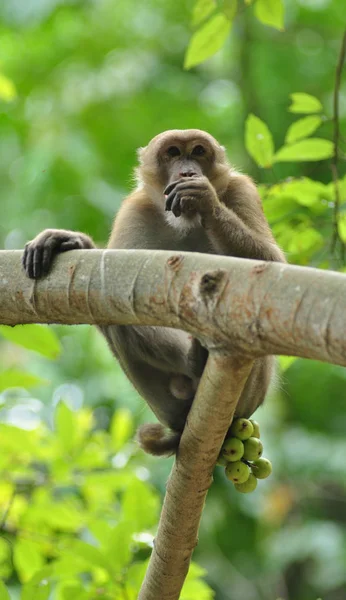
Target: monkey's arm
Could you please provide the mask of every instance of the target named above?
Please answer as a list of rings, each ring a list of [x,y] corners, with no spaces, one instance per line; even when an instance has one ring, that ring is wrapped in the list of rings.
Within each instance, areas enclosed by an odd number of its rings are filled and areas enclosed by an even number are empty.
[[[119,348],[129,348],[135,358],[167,373],[174,373],[183,374],[193,378],[200,377],[206,360],[203,352],[187,333],[179,330],[160,327],[103,327],[103,332],[106,336],[115,355],[119,356]],[[142,192],[134,192],[124,203],[116,220],[108,247],[115,248],[150,248],[157,247],[158,238],[157,227],[158,221],[155,208]],[[45,276],[49,272],[54,258],[58,253],[76,249],[91,249],[96,247],[92,239],[84,233],[67,230],[51,229],[46,229],[26,244],[23,256],[23,265],[28,277],[35,279]],[[111,339],[108,330],[113,332]],[[119,336],[122,330],[124,335]]]
[[[260,199],[256,188],[251,179],[246,176],[235,174],[230,177],[228,188],[220,200],[214,207],[214,210],[207,213],[204,218],[204,225],[209,238],[218,253],[260,260],[286,262],[284,255],[276,243],[264,215]]]
[[[22,262],[27,275],[32,279],[36,279],[41,277],[47,275],[51,267],[52,262],[56,254],[75,249],[91,249],[96,247],[92,239],[84,233],[61,229],[46,229],[39,234],[25,245]]]
[[[218,196],[217,192],[208,178],[204,176],[178,180],[168,185],[165,191],[166,197],[166,210],[170,210],[177,217],[184,213],[188,213],[193,210],[200,214],[204,228],[215,252],[219,254],[271,261],[285,262],[285,258],[275,241],[265,217],[257,190],[251,179],[235,172],[230,172],[228,185],[225,191]]]

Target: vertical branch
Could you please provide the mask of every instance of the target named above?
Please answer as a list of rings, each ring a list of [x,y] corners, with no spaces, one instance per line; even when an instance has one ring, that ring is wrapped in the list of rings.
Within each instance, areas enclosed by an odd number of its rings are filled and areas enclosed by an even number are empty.
[[[151,558],[138,600],[178,600],[188,571],[192,554],[197,542],[198,529],[207,493],[212,481],[212,473],[221,447],[253,363],[252,360],[235,358],[216,352],[210,354],[181,439],[178,455],[169,479],[157,534]]]
[[[345,249],[343,241],[340,238],[338,230],[338,221],[339,217],[341,200],[340,191],[338,180],[339,143],[340,137],[339,103],[339,95],[341,82],[342,72],[345,60],[346,52],[346,30],[345,30],[342,41],[340,52],[336,69],[333,104],[333,113],[334,133],[333,137],[334,149],[334,154],[331,162],[331,166],[335,195],[333,223],[332,251],[335,250],[337,242],[339,241],[341,245],[342,260],[344,260],[344,255]]]

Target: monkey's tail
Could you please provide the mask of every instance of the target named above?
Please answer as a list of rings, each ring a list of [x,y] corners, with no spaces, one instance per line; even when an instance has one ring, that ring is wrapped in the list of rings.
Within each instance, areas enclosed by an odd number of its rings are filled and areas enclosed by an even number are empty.
[[[178,448],[181,436],[180,432],[169,430],[159,423],[147,424],[141,426],[137,431],[136,438],[141,448],[146,452],[156,456],[170,456],[176,453]]]

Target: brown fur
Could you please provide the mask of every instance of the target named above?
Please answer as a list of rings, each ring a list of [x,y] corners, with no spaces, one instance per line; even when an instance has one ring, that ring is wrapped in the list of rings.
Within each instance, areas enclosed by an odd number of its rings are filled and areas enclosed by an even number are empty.
[[[284,255],[276,244],[264,215],[256,187],[250,178],[235,171],[228,161],[224,150],[212,136],[200,130],[172,130],[158,135],[144,148],[139,151],[140,166],[135,170],[139,186],[124,201],[115,220],[108,247],[120,249],[159,249],[210,253],[272,261],[285,261]],[[146,400],[162,424],[142,426],[138,434],[139,443],[146,451],[156,455],[171,454],[176,450],[208,353],[184,331],[160,327],[106,326],[101,328],[124,371],[139,392]],[[48,271],[55,253],[69,249],[94,247],[92,240],[83,234],[62,230],[46,230],[26,246],[23,262],[28,275],[37,279]],[[264,357],[256,361],[238,404],[237,415],[249,417],[263,401],[274,371],[274,357]],[[162,425],[172,431],[167,433]]]

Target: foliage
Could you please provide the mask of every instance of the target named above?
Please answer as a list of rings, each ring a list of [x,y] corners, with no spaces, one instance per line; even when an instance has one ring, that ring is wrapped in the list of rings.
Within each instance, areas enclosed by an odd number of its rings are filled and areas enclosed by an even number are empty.
[[[345,270],[341,242],[346,243],[345,81],[341,80],[337,177],[331,177],[334,155],[333,99],[336,67],[344,25],[344,5],[338,0],[196,0],[189,19],[190,1],[136,3],[132,0],[37,0],[33,2],[3,0],[0,4],[1,49],[0,100],[0,165],[2,214],[0,234],[4,248],[19,248],[43,227],[62,227],[86,231],[103,244],[113,216],[129,186],[137,148],[163,129],[195,127],[208,130],[225,145],[233,163],[256,178],[269,222],[290,263]],[[150,551],[160,504],[171,462],[151,459],[136,451],[131,441],[136,425],[152,418],[110,355],[105,343],[92,328],[0,328],[0,571],[13,600],[87,598],[136,597]],[[195,558],[201,566],[193,565],[186,583],[183,600],[211,598],[231,600],[274,598],[289,600],[342,600],[346,594],[345,480],[346,370],[330,365],[281,357],[281,380],[268,403],[256,415],[274,472],[269,481],[261,482],[252,497],[237,497],[218,468],[206,504]],[[296,333],[303,334],[304,322],[299,320]],[[0,598],[8,599],[0,582]]]
[[[336,188],[346,189],[346,178],[325,183],[305,177],[290,178],[276,184],[262,187],[261,191],[267,214],[279,244],[286,248],[293,262],[303,264],[318,261],[316,265],[327,267],[329,262],[324,258],[323,265],[319,260],[319,255],[327,253],[334,225],[332,216],[336,199]],[[285,135],[285,144],[275,153],[273,136],[266,123],[251,113],[246,121],[245,136],[245,144],[249,153],[259,167],[270,169],[277,162],[296,162],[319,161],[332,158],[335,151],[332,141],[311,136],[327,117],[313,115],[297,120],[290,125]],[[320,112],[324,109],[318,99],[308,94],[295,93],[291,95],[292,103],[288,110],[295,113],[311,113]],[[341,213],[339,217],[339,232],[342,241],[344,217]],[[278,225],[275,221],[280,206],[283,211],[284,223],[280,217]],[[324,222],[324,237],[320,232],[322,218]],[[275,205],[274,214],[269,209]]]
[[[53,429],[42,421],[33,429],[27,430],[5,423],[0,424],[0,509],[3,515],[1,523],[2,536],[0,545],[1,561],[1,575],[7,579],[15,573],[22,584],[21,600],[47,599],[52,591],[58,600],[106,598],[136,600],[146,568],[153,541],[153,531],[158,519],[160,502],[158,494],[144,479],[140,468],[134,469],[136,450],[128,441],[134,430],[131,415],[127,409],[118,409],[112,418],[109,432],[95,428],[93,413],[90,409],[71,410],[65,402],[59,402],[55,408]],[[213,598],[211,590],[202,580],[203,570],[194,564],[181,597],[186,600]]]
[[[2,325],[0,327],[0,335],[6,339],[27,348],[38,352],[48,358],[54,359],[60,354],[60,344],[53,330],[39,325],[31,324],[32,325],[20,326],[14,328]]]
[[[186,69],[196,66],[212,56],[223,46],[231,30],[233,21],[237,14],[238,8],[238,0],[196,0],[193,11],[192,18],[192,24],[196,29],[191,39],[186,53],[184,65]],[[257,0],[255,3],[255,14],[259,21],[264,24],[282,30],[283,28],[284,6],[282,0]],[[252,4],[252,0],[243,0],[246,6]]]
[[[6,102],[9,102],[13,101],[16,97],[16,91],[14,83],[3,74],[0,73],[0,99]]]

